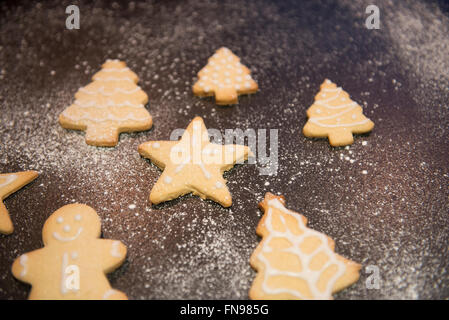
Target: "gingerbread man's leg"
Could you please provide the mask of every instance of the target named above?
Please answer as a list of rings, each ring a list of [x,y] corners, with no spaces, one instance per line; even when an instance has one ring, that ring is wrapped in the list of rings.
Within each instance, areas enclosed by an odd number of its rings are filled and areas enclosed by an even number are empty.
[[[118,128],[108,125],[104,124],[100,124],[95,126],[88,126],[86,132],[85,139],[87,144],[97,146],[113,146],[117,145],[119,137],[119,132]]]
[[[113,289],[109,289],[109,290],[105,292],[103,296],[103,300],[128,300],[127,296],[123,292]]]

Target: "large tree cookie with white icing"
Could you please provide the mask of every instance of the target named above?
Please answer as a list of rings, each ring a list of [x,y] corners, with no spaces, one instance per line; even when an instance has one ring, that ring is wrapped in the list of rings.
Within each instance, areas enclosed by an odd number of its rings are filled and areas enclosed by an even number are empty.
[[[22,255],[13,262],[12,271],[14,277],[33,286],[28,299],[65,299],[69,300],[80,299],[84,300],[91,299],[95,300],[104,299],[124,300],[128,297],[122,292],[112,289],[108,280],[105,275],[113,271],[123,263],[126,257],[126,246],[119,241],[106,239],[100,239],[101,229],[100,219],[95,210],[84,204],[70,204],[59,209],[50,216],[45,223],[42,232],[44,247]]]
[[[38,174],[36,171],[25,171],[23,172],[12,173],[4,174],[0,174],[0,233],[5,234],[10,234],[13,232],[14,228],[7,209],[5,205],[3,204],[3,200],[13,193],[17,191],[32,181],[37,178]]]
[[[152,124],[152,117],[146,109],[144,105],[148,102],[148,95],[137,85],[138,79],[137,75],[126,66],[125,62],[114,60],[108,60],[102,65],[102,69],[93,76],[93,82],[86,86],[79,89],[75,95],[76,101],[60,115],[59,120],[61,126],[67,129],[81,130],[86,131],[85,139],[87,144],[97,146],[113,146],[117,145],[120,132],[126,132],[143,131],[151,128]]]
[[[222,47],[208,60],[208,64],[198,72],[199,80],[194,84],[193,89],[194,94],[198,96],[211,96],[215,95],[216,104],[221,105],[229,105],[238,103],[238,95],[248,94],[257,92],[258,86],[256,82],[251,78],[250,71],[247,67],[240,63],[240,59],[227,48]]]
[[[354,142],[353,134],[360,134],[369,132],[374,128],[374,123],[363,115],[363,111],[362,107],[349,98],[349,94],[333,83],[327,78],[320,87],[320,92],[315,96],[315,100],[313,104],[307,111],[308,120],[302,131],[306,137],[317,138],[323,138],[328,137],[331,145],[336,147],[349,145]]]
[[[210,142],[208,133],[202,118],[197,116],[189,125],[179,141],[152,141],[141,144],[138,149],[140,154],[150,160],[164,171],[152,189],[150,195],[150,201],[155,204],[174,199],[185,194],[192,193],[204,199],[208,198],[226,207],[232,206],[232,199],[222,173],[232,168],[237,163],[241,163],[253,154],[247,146],[230,144],[226,145],[215,144]]]
[[[261,243],[257,246],[250,259],[250,264],[258,273],[249,292],[249,298],[255,299],[332,299],[332,294],[343,289],[356,282],[359,278],[360,265],[339,255],[334,252],[334,241],[326,235],[306,227],[307,219],[302,215],[285,208],[285,201],[283,197],[267,193],[264,200],[258,206],[265,212],[257,228],[257,234],[262,237]]]

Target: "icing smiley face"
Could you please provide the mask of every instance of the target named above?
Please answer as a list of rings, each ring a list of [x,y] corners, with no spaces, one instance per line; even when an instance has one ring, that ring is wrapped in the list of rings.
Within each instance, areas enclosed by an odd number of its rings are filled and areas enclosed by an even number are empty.
[[[45,245],[52,243],[68,243],[80,240],[99,238],[101,231],[101,225],[100,220],[96,212],[91,208],[89,206],[76,204],[71,204],[63,207],[58,210],[49,217],[45,223],[43,230],[43,240]]]

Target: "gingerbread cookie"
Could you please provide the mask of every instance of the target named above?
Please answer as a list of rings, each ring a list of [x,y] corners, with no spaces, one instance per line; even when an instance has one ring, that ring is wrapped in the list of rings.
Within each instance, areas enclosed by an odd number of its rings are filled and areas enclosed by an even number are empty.
[[[320,91],[315,97],[314,103],[307,111],[308,120],[302,131],[306,137],[315,137],[317,138],[328,137],[331,145],[336,147],[349,145],[353,143],[353,133],[358,134],[369,132],[373,129],[374,123],[363,115],[362,107],[350,99],[349,95],[340,87],[338,87],[327,78],[320,87]]]
[[[196,117],[189,125],[179,141],[152,141],[141,144],[138,149],[139,153],[150,160],[164,171],[150,193],[150,201],[155,204],[174,199],[185,194],[192,193],[201,197],[211,199],[225,207],[231,206],[232,200],[230,193],[226,185],[226,181],[222,176],[224,171],[231,169],[234,165],[247,159],[252,154],[248,146],[238,145],[221,145],[210,143],[206,127],[201,117]]]
[[[223,105],[238,104],[238,95],[254,93],[258,90],[258,85],[251,77],[249,69],[240,63],[240,59],[227,48],[220,48],[213,56],[209,58],[208,63],[204,68],[200,70],[198,74],[199,80],[194,84],[193,89],[194,94],[198,96],[211,96],[215,95],[216,104]]]
[[[95,210],[84,204],[70,204],[59,209],[46,220],[42,232],[44,247],[22,255],[14,261],[12,268],[13,275],[18,279],[33,286],[28,299],[80,299],[84,300],[91,299],[114,299],[122,300],[127,299],[125,294],[116,290],[112,289],[105,274],[114,271],[124,262],[126,255],[126,248],[120,241],[105,239],[99,239],[101,232],[101,224],[100,219]]]
[[[13,173],[5,174],[0,174],[0,233],[5,234],[10,234],[14,231],[13,225],[6,207],[3,203],[3,200],[13,193],[17,191],[32,181],[37,178],[38,174],[36,171],[26,171],[22,172]]]
[[[306,227],[307,219],[302,215],[285,208],[285,201],[283,197],[267,193],[264,200],[258,206],[265,212],[257,228],[257,234],[262,237],[261,243],[257,246],[250,259],[250,264],[258,273],[249,292],[250,299],[332,299],[332,294],[343,289],[356,282],[359,278],[360,265],[334,253],[334,241],[326,235]]]
[[[116,60],[108,60],[102,66],[102,70],[96,73],[93,77],[93,82],[86,86],[79,89],[75,95],[76,101],[60,115],[59,120],[61,126],[67,129],[81,130],[86,131],[85,139],[87,144],[97,146],[113,146],[117,145],[120,133],[125,132],[142,131],[150,129],[152,125],[152,117],[144,106],[148,101],[148,95],[137,85],[138,79],[137,75],[128,68],[124,62]]]

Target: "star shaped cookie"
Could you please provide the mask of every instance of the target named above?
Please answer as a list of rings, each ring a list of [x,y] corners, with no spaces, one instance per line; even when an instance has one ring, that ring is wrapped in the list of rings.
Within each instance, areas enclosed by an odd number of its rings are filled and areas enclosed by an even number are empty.
[[[151,141],[141,144],[138,149],[139,153],[144,157],[149,159],[164,171],[152,189],[150,195],[150,202],[155,204],[174,199],[185,194],[192,193],[204,199],[210,199],[220,204],[224,207],[228,207],[232,205],[231,195],[226,185],[226,181],[223,177],[223,172],[229,170],[237,163],[241,163],[253,154],[247,146],[241,145],[218,145],[210,142],[208,133],[202,118],[197,116],[189,125],[179,141]]]
[[[4,174],[0,174],[0,233],[5,234],[11,234],[14,229],[6,207],[3,203],[3,200],[13,193],[17,191],[35,179],[38,175],[38,173],[34,171],[25,171],[23,172],[12,173]]]

